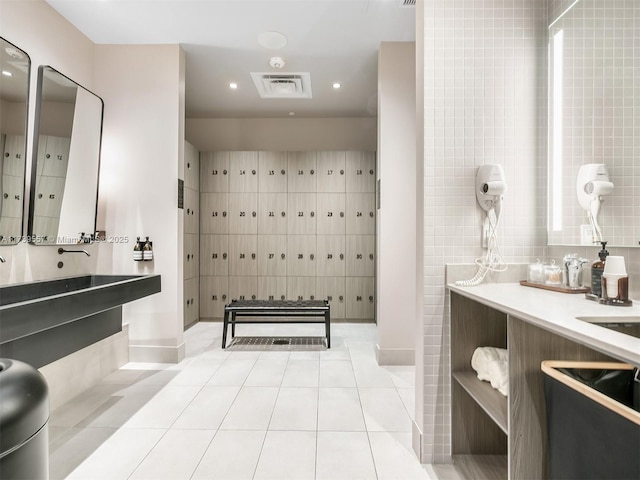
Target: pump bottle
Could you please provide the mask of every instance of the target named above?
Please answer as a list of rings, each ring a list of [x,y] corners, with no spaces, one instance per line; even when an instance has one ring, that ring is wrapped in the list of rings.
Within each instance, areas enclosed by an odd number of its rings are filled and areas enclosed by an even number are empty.
[[[604,270],[606,259],[609,253],[606,249],[607,242],[601,242],[602,246],[602,249],[599,253],[599,259],[593,262],[591,266],[591,293],[601,299],[603,294],[602,289],[602,277]]]

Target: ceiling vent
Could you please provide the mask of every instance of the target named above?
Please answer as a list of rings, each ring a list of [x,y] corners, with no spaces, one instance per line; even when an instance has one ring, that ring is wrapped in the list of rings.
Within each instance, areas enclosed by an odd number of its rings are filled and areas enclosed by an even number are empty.
[[[416,5],[416,0],[400,0],[400,6],[403,7],[415,7]]]
[[[299,98],[312,98],[310,75],[309,73],[265,73],[251,72],[252,78],[261,98],[284,98],[288,99]]]

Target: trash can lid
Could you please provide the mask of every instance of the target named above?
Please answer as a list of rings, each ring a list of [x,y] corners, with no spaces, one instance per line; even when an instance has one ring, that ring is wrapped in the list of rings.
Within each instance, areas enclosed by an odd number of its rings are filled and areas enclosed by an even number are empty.
[[[48,422],[49,412],[48,387],[43,376],[32,366],[23,362],[10,359],[0,358],[0,457],[9,450],[22,444],[42,428]]]

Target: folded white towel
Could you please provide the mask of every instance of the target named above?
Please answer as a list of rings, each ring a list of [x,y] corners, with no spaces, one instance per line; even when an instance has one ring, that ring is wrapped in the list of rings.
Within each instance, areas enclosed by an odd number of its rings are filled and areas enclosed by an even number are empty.
[[[472,368],[477,372],[478,379],[490,382],[491,386],[507,397],[508,393],[508,358],[506,349],[493,347],[477,347],[472,355],[471,364]]]

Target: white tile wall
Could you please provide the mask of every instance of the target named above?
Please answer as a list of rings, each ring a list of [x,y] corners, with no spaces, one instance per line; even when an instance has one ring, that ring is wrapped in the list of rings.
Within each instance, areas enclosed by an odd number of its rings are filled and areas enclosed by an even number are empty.
[[[447,462],[450,454],[450,385],[448,299],[445,290],[444,267],[446,263],[471,263],[482,254],[481,239],[482,212],[477,205],[474,188],[475,175],[478,165],[495,163],[503,165],[508,186],[498,234],[505,258],[509,263],[524,261],[541,254],[545,243],[544,190],[546,175],[546,35],[547,17],[546,2],[537,0],[424,0],[424,227],[424,354],[422,440],[422,463]]]

